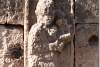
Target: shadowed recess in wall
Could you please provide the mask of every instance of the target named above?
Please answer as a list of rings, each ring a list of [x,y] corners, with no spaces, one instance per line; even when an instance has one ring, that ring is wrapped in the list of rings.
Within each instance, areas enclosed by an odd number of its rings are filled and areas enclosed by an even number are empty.
[[[90,46],[97,46],[98,44],[98,36],[96,35],[92,35],[89,39],[88,41]]]
[[[8,49],[6,53],[6,57],[10,58],[11,59],[18,59],[23,56],[23,50],[20,45],[21,44],[16,44],[16,45],[8,47]]]

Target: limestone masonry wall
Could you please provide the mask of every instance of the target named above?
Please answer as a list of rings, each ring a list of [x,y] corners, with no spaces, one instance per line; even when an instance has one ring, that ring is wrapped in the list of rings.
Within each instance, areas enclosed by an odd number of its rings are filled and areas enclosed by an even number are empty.
[[[98,67],[99,65],[99,43],[98,45],[99,37],[99,11],[99,0],[0,0],[0,67]]]

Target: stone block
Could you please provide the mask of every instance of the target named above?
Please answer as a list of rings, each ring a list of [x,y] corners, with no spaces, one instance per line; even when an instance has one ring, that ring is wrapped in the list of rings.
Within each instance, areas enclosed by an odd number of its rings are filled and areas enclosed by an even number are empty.
[[[75,19],[78,21],[75,23],[98,23],[99,19],[99,0],[76,0],[75,5]]]
[[[8,26],[0,25],[0,67],[23,67],[23,62],[24,64],[23,59],[23,31],[22,27],[18,26],[14,25],[16,26],[6,25]]]
[[[75,64],[75,67],[98,67],[99,61],[99,45],[98,41],[99,37],[98,30],[98,24],[77,24],[76,29],[75,44],[75,62],[74,60]]]
[[[24,6],[24,0],[0,0],[0,24],[6,24],[4,23],[13,24],[19,24],[23,25],[24,15],[24,10],[23,12]]]

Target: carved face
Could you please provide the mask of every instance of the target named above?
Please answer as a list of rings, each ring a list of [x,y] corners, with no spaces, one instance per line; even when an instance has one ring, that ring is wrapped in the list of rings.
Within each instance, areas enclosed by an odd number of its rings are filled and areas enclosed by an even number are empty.
[[[50,16],[54,15],[53,6],[54,8],[53,1],[51,0],[39,0],[39,1],[36,8],[35,12],[37,16],[37,19],[40,15],[41,16],[47,15],[45,16],[50,15]]]

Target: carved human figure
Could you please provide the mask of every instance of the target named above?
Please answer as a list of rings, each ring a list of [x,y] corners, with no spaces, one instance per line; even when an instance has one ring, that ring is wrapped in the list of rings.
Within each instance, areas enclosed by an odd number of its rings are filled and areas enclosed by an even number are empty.
[[[37,17],[37,23],[34,24],[31,28],[30,33],[29,31],[28,42],[28,67],[60,67],[58,66],[57,65],[57,59],[60,59],[56,57],[58,56],[57,55],[61,53],[63,50],[65,45],[69,42],[70,42],[71,36],[70,37],[70,32],[68,32],[68,28],[67,23],[65,19],[61,18],[54,22],[53,23],[54,17],[54,11],[53,7],[54,3],[53,0],[39,0],[38,5],[37,3],[36,12],[35,10]]]

